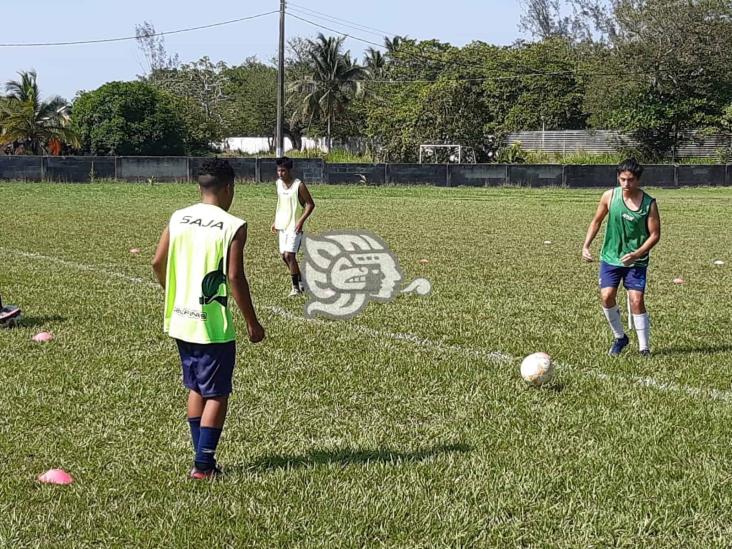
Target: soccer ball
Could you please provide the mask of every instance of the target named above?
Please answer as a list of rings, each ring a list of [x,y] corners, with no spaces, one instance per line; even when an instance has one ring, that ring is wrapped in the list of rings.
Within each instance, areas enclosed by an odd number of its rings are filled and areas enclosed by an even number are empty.
[[[533,386],[540,386],[548,382],[552,379],[554,371],[554,364],[551,358],[547,353],[539,352],[527,356],[522,361],[520,369],[521,375],[526,382]]]

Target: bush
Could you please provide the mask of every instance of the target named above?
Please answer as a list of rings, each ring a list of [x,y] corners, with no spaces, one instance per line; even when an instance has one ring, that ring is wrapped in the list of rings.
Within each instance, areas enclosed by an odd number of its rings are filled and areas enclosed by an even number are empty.
[[[82,151],[87,154],[102,155],[185,155],[187,138],[185,124],[176,107],[174,99],[144,82],[114,82],[103,85],[95,91],[80,93],[73,105],[72,125],[80,137]]]

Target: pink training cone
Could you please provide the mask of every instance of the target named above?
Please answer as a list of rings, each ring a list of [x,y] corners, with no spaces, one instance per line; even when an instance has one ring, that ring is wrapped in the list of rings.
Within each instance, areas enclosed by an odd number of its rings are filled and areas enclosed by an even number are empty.
[[[54,337],[52,333],[48,332],[41,332],[37,334],[31,339],[36,342],[48,342],[54,339]]]
[[[685,282],[685,280],[683,278],[679,277],[673,279],[673,283],[679,285],[686,283]]]
[[[38,477],[38,481],[42,483],[61,485],[68,485],[73,483],[74,481],[73,477],[68,473],[61,469],[51,469]]]
[[[138,248],[132,248],[131,250],[130,248],[130,253],[133,254],[138,254],[142,251]]]

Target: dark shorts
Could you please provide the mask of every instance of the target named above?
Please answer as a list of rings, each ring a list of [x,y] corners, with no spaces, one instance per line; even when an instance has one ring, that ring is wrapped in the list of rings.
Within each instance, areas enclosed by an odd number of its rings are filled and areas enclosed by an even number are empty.
[[[203,344],[190,343],[176,339],[180,355],[183,375],[183,383],[185,387],[198,393],[206,398],[229,395],[232,391],[232,382],[236,353],[235,342]]]
[[[600,288],[618,288],[622,280],[625,290],[633,290],[645,293],[647,272],[647,266],[624,267],[611,265],[601,261],[600,266]]]

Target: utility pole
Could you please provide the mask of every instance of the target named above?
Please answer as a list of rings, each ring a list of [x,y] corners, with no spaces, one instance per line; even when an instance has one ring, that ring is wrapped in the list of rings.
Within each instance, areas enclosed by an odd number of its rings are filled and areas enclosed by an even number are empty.
[[[285,90],[285,77],[284,73],[285,65],[285,16],[286,0],[280,0],[280,16],[279,39],[279,57],[277,87],[277,117],[276,140],[276,156],[281,158],[284,154],[284,139],[283,126]]]

